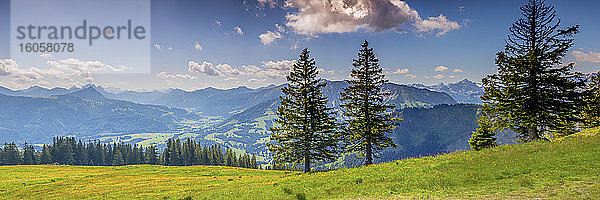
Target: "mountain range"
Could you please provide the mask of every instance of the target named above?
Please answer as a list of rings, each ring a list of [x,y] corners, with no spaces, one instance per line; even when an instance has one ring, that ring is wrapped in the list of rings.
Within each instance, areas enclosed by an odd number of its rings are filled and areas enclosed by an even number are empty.
[[[24,90],[12,90],[0,87],[0,117],[5,120],[0,121],[0,137],[7,142],[47,143],[55,136],[75,136],[84,140],[98,140],[104,142],[126,142],[144,145],[163,145],[167,138],[192,138],[207,144],[217,144],[231,148],[236,152],[255,153],[265,163],[270,157],[265,147],[271,132],[268,129],[274,122],[283,84],[254,89],[241,87],[226,90],[211,88],[189,91],[174,89],[139,92],[135,91],[106,90],[100,86],[90,85],[79,88],[59,88],[49,89],[34,87]],[[391,95],[385,101],[395,104],[397,109],[401,109],[405,120],[395,133],[390,135],[399,145],[399,149],[386,151],[381,161],[427,153],[436,153],[468,148],[466,141],[476,125],[475,115],[479,106],[462,104],[462,102],[472,102],[477,94],[475,84],[466,80],[454,84],[431,86],[413,85],[386,84],[381,88]],[[338,113],[340,93],[348,84],[344,81],[327,81],[327,85],[323,89],[323,94],[329,98],[328,104]],[[425,143],[431,139],[435,139],[436,143]],[[440,90],[452,91],[454,96]],[[461,97],[461,101],[456,101],[456,97]]]
[[[473,103],[480,104],[481,102],[480,96],[483,95],[484,92],[481,84],[464,79],[458,82],[454,83],[447,84],[441,83],[440,84],[427,86],[422,84],[412,84],[409,85],[418,88],[426,89],[434,91],[443,92],[448,94],[458,102],[463,103]]]

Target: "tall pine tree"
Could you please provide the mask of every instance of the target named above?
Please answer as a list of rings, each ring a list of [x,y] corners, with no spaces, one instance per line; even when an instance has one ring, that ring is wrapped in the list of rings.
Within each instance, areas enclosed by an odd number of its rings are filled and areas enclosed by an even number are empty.
[[[349,86],[341,93],[342,101],[343,114],[346,119],[345,128],[343,135],[346,142],[346,152],[358,152],[365,157],[365,164],[369,165],[373,163],[373,157],[376,157],[379,151],[390,146],[394,147],[397,145],[388,137],[385,134],[393,131],[399,120],[393,111],[394,105],[385,103],[385,98],[388,94],[381,90],[382,85],[387,82],[378,63],[379,60],[375,56],[372,48],[369,48],[369,44],[366,40],[361,46],[358,55],[358,59],[353,59],[353,68],[351,72],[352,80],[348,80]]]
[[[531,141],[541,139],[553,131],[566,127],[571,127],[564,123],[576,123],[581,94],[576,89],[582,85],[572,70],[574,64],[563,65],[561,60],[573,44],[572,36],[578,32],[579,26],[574,26],[564,30],[559,30],[560,20],[556,19],[556,13],[553,6],[546,5],[543,0],[529,0],[527,4],[521,7],[523,17],[517,20],[512,26],[506,44],[505,50],[497,53],[496,64],[498,68],[498,72],[483,79],[485,93],[482,97],[483,102],[486,106],[484,112],[491,116],[497,130],[508,128],[518,133],[524,140]]]
[[[321,89],[325,86],[326,83],[316,78],[318,73],[314,58],[310,58],[308,49],[304,49],[300,55],[300,59],[295,63],[291,72],[287,77],[288,85],[281,90],[285,96],[280,97],[281,104],[278,108],[276,121],[277,125],[271,128],[272,133],[271,140],[275,142],[268,144],[269,150],[275,154],[274,159],[278,162],[288,162],[294,164],[304,164],[304,172],[309,172],[311,169],[311,164],[334,159],[337,152],[337,146],[338,142],[335,138],[337,126],[334,118],[332,114],[332,108],[326,107],[327,102],[327,98],[323,96]]]

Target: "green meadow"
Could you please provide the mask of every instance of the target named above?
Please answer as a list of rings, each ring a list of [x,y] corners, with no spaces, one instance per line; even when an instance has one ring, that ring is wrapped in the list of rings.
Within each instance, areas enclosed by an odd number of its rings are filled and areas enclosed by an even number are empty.
[[[285,171],[272,171],[214,166],[189,166],[181,167],[171,166],[137,165],[112,167],[76,166],[0,166],[0,199],[266,199],[386,199],[393,198],[508,199],[536,198],[549,199],[600,199],[600,128],[585,130],[577,134],[550,142],[537,142],[522,144],[506,145],[480,151],[469,151],[452,153],[431,157],[416,158],[362,167],[304,174],[299,172]]]

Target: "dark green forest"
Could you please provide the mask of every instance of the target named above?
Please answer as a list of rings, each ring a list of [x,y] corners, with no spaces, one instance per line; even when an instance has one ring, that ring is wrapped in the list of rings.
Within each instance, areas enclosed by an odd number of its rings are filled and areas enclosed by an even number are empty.
[[[105,144],[95,141],[81,142],[69,137],[54,137],[52,145],[43,145],[41,151],[37,151],[33,145],[24,144],[21,151],[15,143],[5,144],[0,150],[0,165],[23,165],[46,164],[86,165],[97,166],[112,166],[142,164],[151,164],[175,166],[206,165],[232,166],[236,167],[253,168],[258,168],[255,155],[243,154],[237,154],[228,148],[224,150],[221,146],[217,145],[207,146],[202,146],[199,142],[189,139],[182,142],[178,139],[169,139],[164,150],[159,153],[156,146],[141,147],[141,146],[122,143]]]

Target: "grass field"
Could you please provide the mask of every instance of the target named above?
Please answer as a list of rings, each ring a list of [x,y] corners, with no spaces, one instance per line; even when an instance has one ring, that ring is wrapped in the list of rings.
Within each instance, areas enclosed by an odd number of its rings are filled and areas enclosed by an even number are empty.
[[[508,199],[535,198],[564,199],[600,199],[600,128],[585,131],[580,134],[552,142],[538,142],[529,144],[503,146],[478,152],[471,151],[424,158],[406,159],[400,161],[363,167],[305,174],[286,171],[270,171],[210,166],[174,167],[143,165],[112,167],[62,166],[0,166],[0,199],[63,199],[68,198],[115,199],[180,199],[189,197],[193,199],[335,199],[358,198],[443,198]]]

